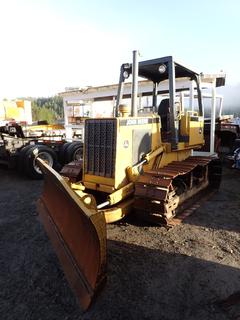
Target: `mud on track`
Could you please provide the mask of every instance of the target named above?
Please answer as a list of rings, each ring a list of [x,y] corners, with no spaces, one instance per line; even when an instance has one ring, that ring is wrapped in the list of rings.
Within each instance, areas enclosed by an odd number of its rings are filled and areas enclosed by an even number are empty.
[[[66,281],[47,237],[38,219],[35,204],[41,190],[42,182],[28,180],[19,176],[14,172],[0,166],[0,319],[9,320],[30,320],[40,319],[44,320],[91,319],[160,319],[164,320],[203,319],[240,319],[240,171],[225,169],[222,184],[219,192],[206,202],[192,215],[181,224],[168,231],[163,228],[145,225],[137,225],[128,220],[120,223],[108,226],[108,283],[88,312],[82,313]]]

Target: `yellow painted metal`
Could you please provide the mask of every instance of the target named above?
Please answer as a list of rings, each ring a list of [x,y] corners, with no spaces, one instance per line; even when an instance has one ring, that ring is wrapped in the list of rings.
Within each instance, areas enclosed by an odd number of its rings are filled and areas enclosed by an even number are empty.
[[[85,186],[81,183],[71,183],[70,185],[73,190],[81,190],[81,191],[85,190]]]
[[[93,189],[95,190],[97,189],[96,185],[99,184],[103,184],[109,186],[114,186],[114,180],[113,178],[109,178],[95,175],[89,174],[84,174],[84,180],[83,178],[84,185],[91,184],[93,184],[94,188]],[[91,187],[89,188],[92,189]]]
[[[186,142],[179,142],[177,150],[172,150],[170,143],[162,143],[161,138],[161,123],[158,115],[149,115],[145,117],[140,117],[136,118],[130,117],[124,117],[114,118],[117,122],[116,147],[115,170],[112,178],[104,177],[98,175],[88,174],[83,174],[83,183],[87,188],[104,192],[111,194],[125,186],[131,181],[136,181],[139,174],[139,169],[133,161],[133,153],[135,140],[133,142],[134,132],[143,130],[151,135],[151,151],[143,157],[147,162],[143,167],[144,171],[150,170],[153,168],[160,168],[168,164],[173,161],[181,161],[190,156],[192,148],[201,146],[204,144],[203,133],[203,118],[198,116],[198,113],[190,111],[181,116],[180,129],[180,135],[187,137]],[[123,125],[123,120],[125,124]]]
[[[92,182],[86,181],[85,180],[84,184],[87,189],[95,190],[108,193],[113,193],[111,192],[115,191],[114,187],[110,186],[112,185],[103,184],[105,181],[101,184],[99,183]],[[101,181],[101,179],[95,179],[96,177],[97,176],[93,176],[94,179],[93,180],[99,180],[100,183]],[[104,180],[104,177],[102,177],[103,179]],[[87,176],[90,177],[90,175]]]
[[[134,166],[133,160],[134,132],[144,130],[149,132],[151,136],[151,150],[157,149],[161,144],[161,135],[160,131],[161,127],[159,120],[159,116],[155,115],[144,116],[146,117],[129,118],[124,117],[114,118],[117,122],[116,154],[114,178],[108,178],[96,175],[85,174],[83,171],[83,183],[92,189],[101,191],[97,185],[103,185],[112,186],[114,190],[118,190],[130,182],[126,174],[126,168]],[[121,124],[122,121],[129,121],[125,126]]]
[[[71,188],[78,196],[80,201],[81,201],[90,209],[95,211],[95,215],[99,213],[104,214],[106,223],[110,223],[115,222],[121,219],[127,215],[131,210],[131,206],[133,202],[132,198],[125,201],[121,201],[123,200],[131,195],[134,191],[134,183],[130,183],[119,190],[112,193],[108,196],[109,205],[112,206],[116,204],[118,205],[108,209],[100,210],[97,209],[97,205],[94,196],[90,194],[83,191],[84,186],[80,183],[81,184],[70,183]]]
[[[188,114],[184,114],[183,116],[182,114],[181,121],[180,130],[180,134],[183,136],[188,136],[189,134],[189,118]]]
[[[199,121],[190,121],[189,130],[189,145],[191,146],[196,145],[200,145],[204,143],[204,121],[203,117],[199,117],[198,120]]]
[[[179,142],[178,144],[178,148],[176,149],[181,150],[186,149],[186,143],[182,142]]]
[[[150,164],[149,163],[152,159],[155,160],[159,155],[163,153],[165,149],[164,146],[161,146],[156,149],[150,152],[143,157],[142,161],[146,160],[146,164]],[[127,174],[129,181],[131,181],[135,182],[138,178],[140,173],[140,169],[138,165],[138,164],[131,167],[127,167],[126,172],[127,170]],[[152,163],[151,166],[152,168]]]
[[[97,210],[96,200],[95,200],[94,196],[88,193],[86,193],[81,190],[74,190],[75,192],[83,202],[86,206],[94,210]]]
[[[127,197],[133,194],[134,190],[134,183],[130,182],[132,183],[130,183],[118,190],[109,195],[108,196],[108,200],[110,204],[110,205],[114,205],[114,204],[118,203]]]
[[[121,126],[119,124],[122,118],[118,119],[117,145],[116,159],[115,172],[115,189],[118,189],[127,184],[128,180],[126,174],[126,168],[134,166],[133,159],[133,155],[134,143],[137,143],[133,139],[134,135],[134,131],[140,130],[149,131],[151,135],[151,150],[155,149],[162,144],[161,143],[160,125],[158,121],[159,117],[153,115],[146,117],[138,117],[137,119],[138,123],[144,123],[136,126],[134,120],[137,118],[129,118],[129,125]],[[146,123],[146,120],[149,120],[149,123]]]
[[[122,219],[130,213],[132,209],[132,207],[134,200],[133,198],[130,198],[126,200],[121,202],[116,206],[100,211],[104,213],[106,223],[112,223],[118,221]]]
[[[202,145],[204,144],[204,121],[203,117],[198,116],[198,112],[187,112],[186,114],[181,117],[181,119],[180,132],[182,136],[189,137],[189,141],[190,142],[186,143],[186,147],[188,146],[193,147],[191,146]],[[191,119],[192,117],[196,118],[192,121]]]
[[[160,154],[162,154],[164,151],[165,150],[164,146],[161,146],[157,148],[144,156],[144,158],[147,162],[148,164],[150,160],[153,159]]]
[[[115,189],[113,187],[101,184],[99,185],[97,185],[97,189],[95,190],[107,193],[111,193],[115,191]]]
[[[126,169],[128,180],[133,182],[137,181],[138,178],[140,173],[139,172],[139,167],[135,166],[130,166],[126,168]]]
[[[166,152],[164,152],[159,160],[158,164],[159,165],[155,166],[155,169],[164,167],[165,166],[173,161],[182,161],[184,160],[191,155],[191,149],[186,149],[182,150],[172,151],[168,153]],[[154,159],[150,161],[150,163],[143,166],[143,170],[146,172],[150,170],[154,167],[154,163]]]

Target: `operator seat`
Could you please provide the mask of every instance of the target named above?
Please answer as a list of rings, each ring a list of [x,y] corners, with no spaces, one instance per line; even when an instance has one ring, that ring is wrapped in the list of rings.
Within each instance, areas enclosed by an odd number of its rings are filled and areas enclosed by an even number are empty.
[[[161,125],[162,129],[161,130],[162,141],[166,142],[169,141],[171,133],[170,120],[170,108],[169,99],[167,98],[161,101],[158,108],[158,115],[160,116],[161,120]]]

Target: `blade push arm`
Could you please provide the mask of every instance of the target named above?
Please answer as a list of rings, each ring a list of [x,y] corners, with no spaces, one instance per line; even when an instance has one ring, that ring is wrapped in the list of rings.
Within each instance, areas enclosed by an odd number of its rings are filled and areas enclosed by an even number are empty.
[[[127,172],[129,180],[134,182],[136,180],[139,175],[139,167],[140,167],[145,164],[148,164],[151,160],[155,158],[159,155],[163,153],[165,149],[163,146],[162,146],[148,153],[143,156],[142,160],[135,165],[127,168]]]

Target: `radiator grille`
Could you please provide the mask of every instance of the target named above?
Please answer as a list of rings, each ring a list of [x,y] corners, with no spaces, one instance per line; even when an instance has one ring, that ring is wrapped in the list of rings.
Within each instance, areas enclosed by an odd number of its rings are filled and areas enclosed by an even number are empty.
[[[115,170],[116,146],[116,132],[117,124],[116,119],[88,119],[85,123],[85,173],[88,174],[113,178]]]

